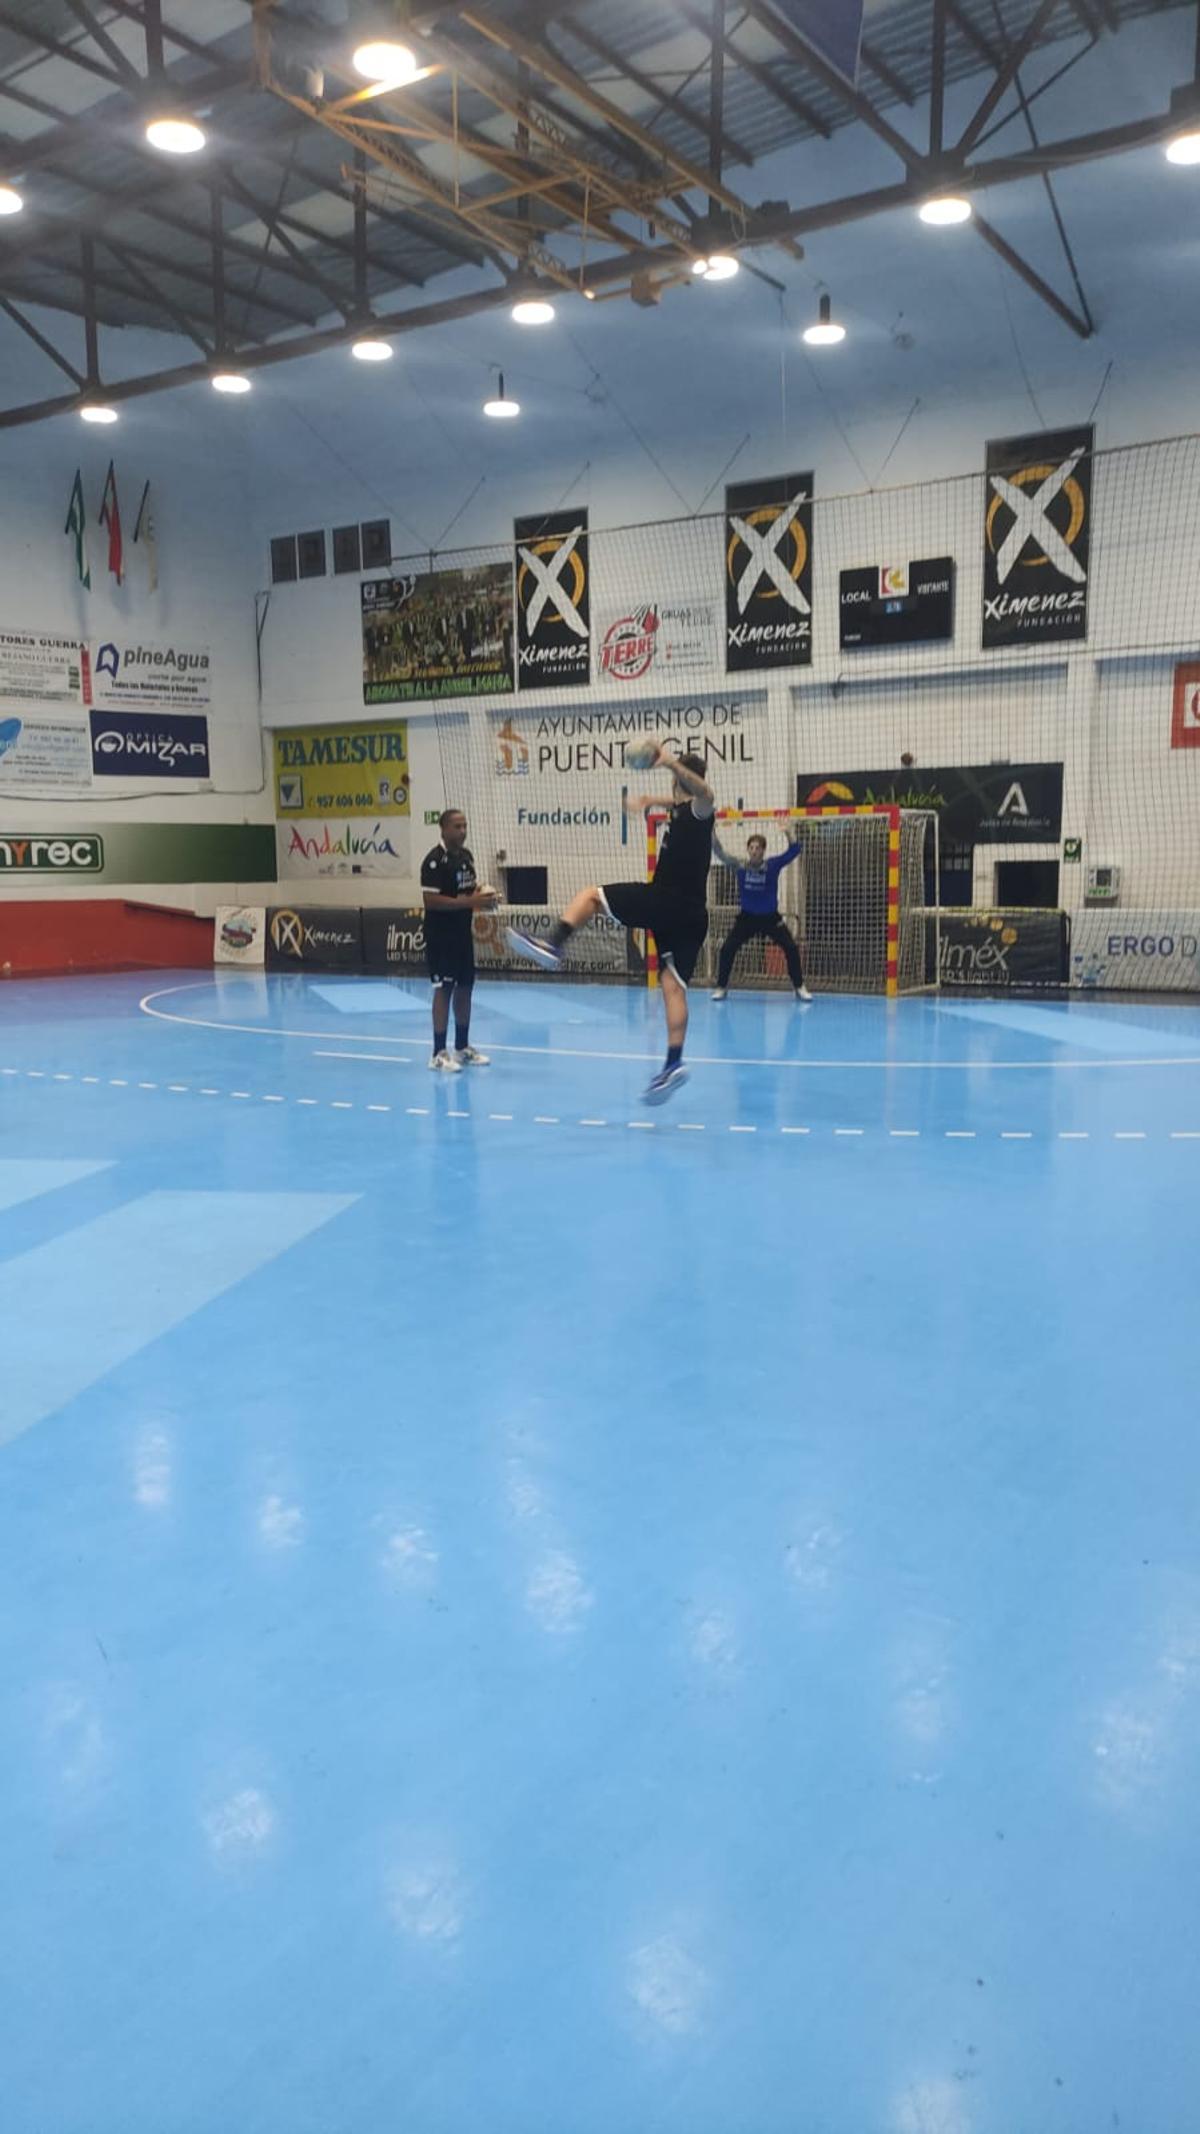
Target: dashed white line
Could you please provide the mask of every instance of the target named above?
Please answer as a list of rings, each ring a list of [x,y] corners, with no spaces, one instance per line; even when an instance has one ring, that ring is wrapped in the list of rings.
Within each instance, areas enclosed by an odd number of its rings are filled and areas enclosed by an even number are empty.
[[[789,1135],[808,1135],[811,1130],[805,1126],[785,1126],[780,1129],[782,1134]]]
[[[889,1134],[891,1138],[919,1138],[921,1130],[911,1129],[890,1129]]]
[[[344,1059],[383,1063],[396,1066],[413,1064],[409,1059],[399,1056],[337,1050],[315,1050],[312,1056],[320,1058]]]
[[[473,1115],[467,1110],[458,1110],[452,1109],[447,1111],[447,1116],[453,1118],[469,1118]]]
[[[1001,1130],[1000,1138],[1007,1139],[1029,1139],[1033,1138],[1031,1132],[1027,1130]]]
[[[262,1101],[274,1103],[282,1103],[286,1101],[284,1096],[276,1094],[264,1094]]]
[[[1169,1138],[1176,1139],[1195,1139],[1200,1140],[1200,1130],[1175,1130],[1170,1133]]]
[[[0,1071],[4,1076],[18,1076],[21,1071],[13,1067],[3,1067]]]
[[[232,1099],[249,1100],[250,1096],[249,1092],[238,1090],[233,1090],[229,1092]]]
[[[1081,1140],[1089,1138],[1089,1132],[1085,1131],[1065,1130],[1060,1130],[1057,1137],[1061,1139],[1077,1140]]]
[[[140,1081],[137,1085],[139,1089],[148,1090],[152,1090],[157,1089],[159,1085],[155,1082],[149,1081]]]
[[[556,1115],[535,1115],[534,1123],[549,1124],[556,1124],[561,1123],[560,1118]]]
[[[109,1078],[109,1086],[118,1087],[128,1087],[127,1081],[121,1078]]]
[[[189,1093],[190,1085],[179,1085],[174,1084],[167,1085],[169,1093]]]
[[[295,1101],[298,1106],[307,1107],[316,1107],[320,1101],[307,1097],[299,1097]]]
[[[59,1082],[70,1082],[73,1078],[70,1074],[59,1072],[54,1074],[52,1078]]]
[[[221,1094],[220,1090],[216,1088],[206,1087],[202,1087],[198,1093],[206,1097],[215,1097]]]
[[[677,1122],[677,1130],[681,1131],[702,1132],[706,1130],[704,1123],[682,1122]]]
[[[492,1113],[488,1115],[491,1120],[503,1123],[512,1123],[513,1115],[507,1114]]]
[[[865,1130],[858,1128],[838,1128],[833,1130],[835,1135],[841,1137],[861,1137]]]
[[[626,1123],[629,1130],[638,1130],[655,1131],[655,1122],[644,1120],[631,1120]]]
[[[98,1085],[100,1078],[93,1075],[85,1075],[80,1078],[83,1084],[87,1084]]]
[[[27,1078],[36,1079],[44,1079],[45,1075],[43,1071],[39,1070],[27,1070]],[[127,1086],[123,1083],[118,1086]]]
[[[1121,1140],[1143,1140],[1147,1138],[1145,1131],[1118,1131],[1114,1132],[1113,1138]]]
[[[405,1107],[409,1116],[429,1116],[427,1107],[411,1107]]]
[[[729,1133],[752,1134],[757,1132],[757,1127],[753,1125],[731,1124],[728,1129]]]
[[[977,1138],[975,1130],[945,1130],[944,1138]]]
[[[349,1109],[354,1109],[353,1104],[345,1100],[331,1100],[330,1108]]]
[[[383,1104],[369,1104],[366,1108],[368,1111],[378,1113],[390,1113],[392,1106]]]

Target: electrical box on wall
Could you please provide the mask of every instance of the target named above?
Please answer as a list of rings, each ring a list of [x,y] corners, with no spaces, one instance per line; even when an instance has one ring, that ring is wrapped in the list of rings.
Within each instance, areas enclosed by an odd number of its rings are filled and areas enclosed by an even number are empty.
[[[1118,865],[1089,866],[1086,872],[1084,901],[1087,906],[1115,905],[1119,900],[1120,876],[1121,871]]]

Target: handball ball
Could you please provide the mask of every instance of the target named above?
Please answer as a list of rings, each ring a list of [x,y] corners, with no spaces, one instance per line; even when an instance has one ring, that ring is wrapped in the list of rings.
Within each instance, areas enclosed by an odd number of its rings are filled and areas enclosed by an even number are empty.
[[[644,771],[653,767],[658,760],[659,752],[659,743],[651,738],[629,744],[625,751],[625,764],[635,770]]]

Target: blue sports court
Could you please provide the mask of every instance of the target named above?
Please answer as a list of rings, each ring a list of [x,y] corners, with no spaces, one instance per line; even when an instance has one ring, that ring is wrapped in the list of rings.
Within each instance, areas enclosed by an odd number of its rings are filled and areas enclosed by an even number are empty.
[[[3,2124],[15,2134],[376,2134],[858,2129],[858,2134],[1193,2134],[1198,2086],[1195,1777],[1200,1725],[1194,1274],[1200,1159],[1200,1007],[1099,1002],[697,998],[687,1088],[653,1115],[637,1099],[661,1043],[655,1003],[642,993],[537,981],[480,985],[473,1033],[493,1064],[456,1078],[429,1075],[426,988],[388,981],[170,974],[8,984],[0,1045],[3,1385],[0,1419],[0,1699]]]

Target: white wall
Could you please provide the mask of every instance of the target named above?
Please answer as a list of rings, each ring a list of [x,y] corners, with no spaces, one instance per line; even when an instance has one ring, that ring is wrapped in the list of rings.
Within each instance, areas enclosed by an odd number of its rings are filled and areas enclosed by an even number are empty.
[[[8,792],[0,801],[0,831],[9,832],[99,831],[118,823],[191,824],[266,823],[274,814],[264,776],[258,702],[253,595],[257,575],[255,533],[245,452],[230,448],[230,424],[215,429],[202,387],[152,404],[131,403],[116,426],[90,430],[72,416],[0,435],[0,481],[5,505],[0,536],[0,627],[208,648],[212,659],[210,727],[211,790],[198,791],[140,781],[115,786],[112,794],[40,799]],[[0,872],[0,898],[122,896],[208,910],[234,886],[147,883]],[[81,468],[89,521],[95,521],[110,457],[115,463],[124,537],[126,580],[119,588],[107,569],[107,533],[92,522],[89,535],[92,590],[83,590],[76,577],[73,542],[63,531],[75,469]],[[151,593],[142,557],[132,544],[136,511],[145,479],[153,483],[160,585]],[[63,708],[4,700],[3,712],[53,715]],[[14,353],[10,335],[0,354]]]

